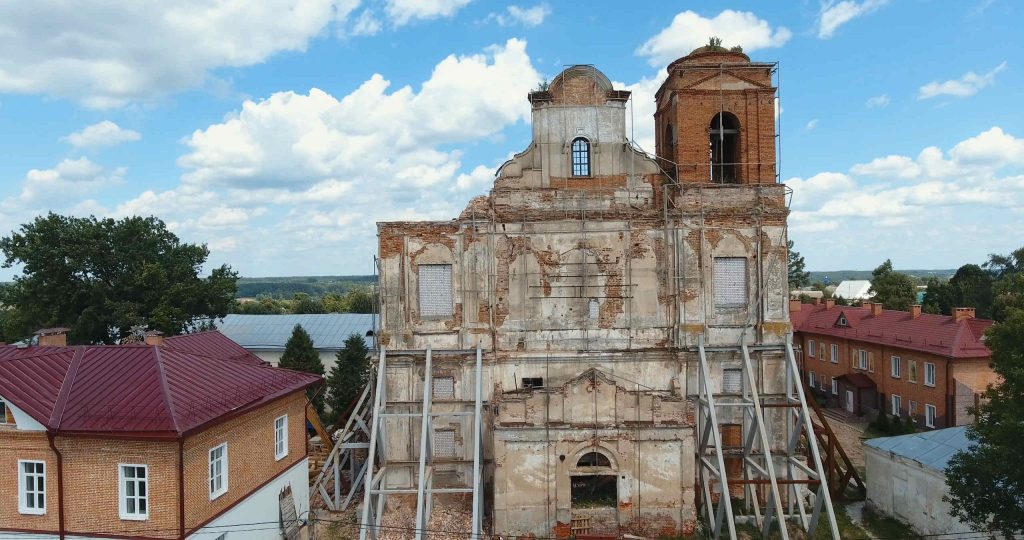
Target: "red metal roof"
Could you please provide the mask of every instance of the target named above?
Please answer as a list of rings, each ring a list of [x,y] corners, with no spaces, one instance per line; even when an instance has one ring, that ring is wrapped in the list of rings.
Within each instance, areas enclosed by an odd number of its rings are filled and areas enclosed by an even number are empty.
[[[872,315],[870,307],[835,306],[830,309],[823,304],[802,304],[799,312],[791,310],[791,319],[794,331],[825,335],[930,353],[951,358],[983,358],[991,356],[991,352],[983,341],[984,332],[994,323],[990,320],[970,318],[957,321],[951,316],[927,314],[921,314],[915,320],[908,311],[882,310],[878,316]],[[840,315],[845,316],[847,326],[838,326]]]
[[[267,364],[263,360],[217,330],[213,330],[164,338],[162,348],[167,349],[173,349],[214,358],[242,360],[257,364]]]
[[[227,415],[245,411],[287,394],[320,383],[321,377],[279,368],[241,356],[230,356],[233,350],[218,338],[205,333],[200,344],[221,344],[203,354],[169,347],[138,344],[114,346],[32,347],[0,346],[0,395],[52,430],[65,433],[96,433],[159,437],[178,437]],[[179,340],[177,344],[193,344],[197,341]],[[219,351],[226,356],[217,356],[214,351]]]

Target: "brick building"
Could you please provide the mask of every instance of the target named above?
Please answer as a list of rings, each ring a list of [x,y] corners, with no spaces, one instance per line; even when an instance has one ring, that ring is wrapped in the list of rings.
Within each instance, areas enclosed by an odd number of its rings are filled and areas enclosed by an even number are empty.
[[[153,335],[142,345],[62,347],[60,334],[41,336],[42,346],[0,346],[0,537],[33,538],[280,538],[279,516],[293,503],[300,514],[308,509],[308,472],[305,421],[306,398],[304,389],[319,382],[319,377],[271,367],[215,331],[163,339]]]
[[[911,415],[919,427],[940,428],[967,424],[973,421],[967,410],[978,402],[987,385],[999,382],[990,366],[991,352],[984,343],[983,334],[993,321],[974,318],[974,308],[957,308],[952,316],[924,314],[916,304],[909,312],[883,310],[881,304],[868,302],[859,307],[838,306],[831,300],[818,304],[801,304],[793,300],[790,311],[797,342],[802,350],[802,370],[806,383],[815,389],[819,399],[854,414],[885,413],[902,417]]]

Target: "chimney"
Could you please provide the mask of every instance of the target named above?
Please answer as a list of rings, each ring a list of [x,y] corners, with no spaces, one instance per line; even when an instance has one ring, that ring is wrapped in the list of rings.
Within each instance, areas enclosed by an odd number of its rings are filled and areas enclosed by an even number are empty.
[[[799,312],[801,309],[802,302],[798,299],[791,299],[790,302],[790,311],[791,313],[795,312]]]
[[[53,346],[62,347],[67,345],[67,337],[66,335],[69,330],[68,328],[60,327],[53,328],[47,328],[36,331],[34,335],[38,336],[38,346]]]
[[[145,333],[145,344],[153,346],[162,346],[164,339],[164,333],[160,331],[156,330],[151,330],[146,332]]]
[[[912,319],[916,319],[920,317],[922,312],[922,306],[919,304],[915,304],[910,306],[910,312]]]
[[[881,315],[883,308],[883,304],[879,302],[869,304],[870,309],[872,317],[877,317]]]
[[[826,309],[831,309],[835,307],[835,302],[834,298],[829,298],[825,300],[825,303]]]
[[[975,318],[975,308],[971,307],[956,307],[953,312],[954,322],[959,322],[962,320]]]

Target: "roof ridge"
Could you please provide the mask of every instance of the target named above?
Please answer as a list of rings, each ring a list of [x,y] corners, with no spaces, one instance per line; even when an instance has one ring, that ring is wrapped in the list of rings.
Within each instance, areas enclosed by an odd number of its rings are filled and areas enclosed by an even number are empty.
[[[152,346],[154,352],[161,392],[163,400],[171,419],[172,424],[176,433],[180,435],[181,431],[178,424],[173,403],[170,397],[170,390],[168,386],[163,364],[162,354],[159,346]]]
[[[77,372],[80,366],[86,350],[88,346],[74,346],[75,354],[70,363],[49,420],[50,426],[54,429],[59,429],[71,390],[77,377]]]

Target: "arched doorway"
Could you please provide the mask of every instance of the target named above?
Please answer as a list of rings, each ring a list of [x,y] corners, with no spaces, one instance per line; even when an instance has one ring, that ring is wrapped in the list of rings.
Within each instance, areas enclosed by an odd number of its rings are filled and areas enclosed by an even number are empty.
[[[738,120],[733,114],[726,112],[720,112],[713,117],[709,127],[709,146],[712,183],[739,183],[740,158],[739,150],[740,125]]]

